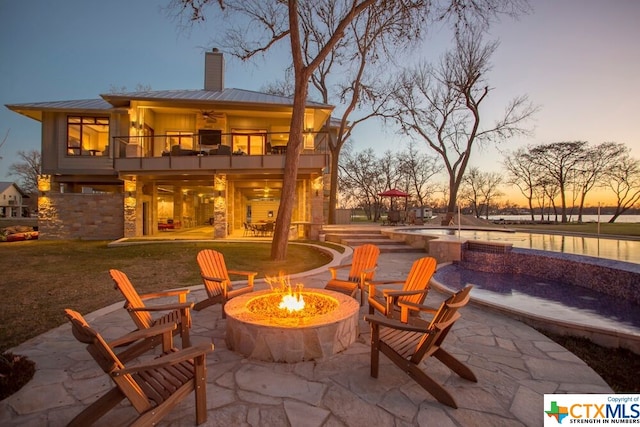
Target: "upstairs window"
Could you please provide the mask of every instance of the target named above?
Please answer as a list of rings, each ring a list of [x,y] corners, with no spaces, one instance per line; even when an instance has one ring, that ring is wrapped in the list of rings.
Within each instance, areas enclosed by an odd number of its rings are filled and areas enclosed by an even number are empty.
[[[232,130],[232,151],[236,154],[263,155],[265,150],[266,137],[267,131],[265,130]]]
[[[102,117],[74,116],[69,116],[67,124],[67,155],[72,156],[96,156],[107,155],[108,151],[109,135],[109,119]]]
[[[167,131],[166,133],[168,141],[169,148],[176,146],[182,149],[194,149],[193,139],[193,132],[181,131]]]

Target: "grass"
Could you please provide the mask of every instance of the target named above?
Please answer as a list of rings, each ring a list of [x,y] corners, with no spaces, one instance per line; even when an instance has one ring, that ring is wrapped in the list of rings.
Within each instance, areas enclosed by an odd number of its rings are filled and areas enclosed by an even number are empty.
[[[113,268],[125,271],[140,293],[145,293],[201,284],[196,258],[197,251],[206,248],[213,248],[223,253],[229,269],[259,271],[258,277],[275,276],[282,270],[290,274],[309,270],[325,264],[330,261],[329,255],[312,247],[304,245],[290,245],[286,262],[270,261],[270,243],[187,243],[153,244],[114,247],[109,248],[106,241],[36,241],[7,243],[0,245],[0,269],[3,273],[0,283],[0,300],[4,302],[0,315],[0,353],[66,322],[63,312],[64,308],[72,308],[82,313],[88,313],[122,300],[121,294],[115,290],[108,271]]]

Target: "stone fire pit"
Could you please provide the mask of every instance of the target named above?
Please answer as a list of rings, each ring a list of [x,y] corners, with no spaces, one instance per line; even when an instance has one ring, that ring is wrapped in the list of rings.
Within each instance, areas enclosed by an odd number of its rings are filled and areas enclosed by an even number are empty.
[[[338,303],[335,309],[328,313],[316,316],[299,318],[293,317],[288,318],[272,317],[250,311],[246,306],[252,299],[273,294],[272,290],[259,291],[233,298],[224,306],[227,318],[226,329],[226,343],[228,348],[251,358],[266,361],[291,363],[324,358],[344,350],[355,341],[358,334],[358,320],[359,304],[355,299],[337,292],[320,289],[304,290],[303,294],[314,294],[335,299]]]

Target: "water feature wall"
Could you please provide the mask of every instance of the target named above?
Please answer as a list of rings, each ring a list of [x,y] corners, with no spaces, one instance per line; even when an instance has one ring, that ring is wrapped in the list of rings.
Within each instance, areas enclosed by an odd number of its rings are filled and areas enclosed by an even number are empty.
[[[585,287],[628,300],[640,305],[640,265],[630,263],[576,255],[529,249],[514,249],[508,245],[489,242],[467,241],[462,243],[460,261],[457,261],[461,267],[471,270],[496,273],[521,274],[548,280]]]

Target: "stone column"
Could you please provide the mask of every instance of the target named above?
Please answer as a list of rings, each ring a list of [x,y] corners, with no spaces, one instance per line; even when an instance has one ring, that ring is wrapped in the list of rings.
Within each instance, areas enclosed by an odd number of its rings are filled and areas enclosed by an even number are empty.
[[[183,199],[182,186],[174,186],[173,201],[173,217],[174,227],[178,228],[182,228],[183,204]]]
[[[227,193],[227,180],[226,175],[216,175],[214,178],[214,190],[215,194],[214,201],[214,238],[226,238],[228,234],[227,231],[227,200],[229,196]]]
[[[123,188],[124,190],[124,206],[123,210],[124,224],[124,229],[123,233],[125,238],[136,237],[136,233],[137,227],[136,228],[137,212],[137,199],[138,193],[137,182],[132,180],[124,180]]]

